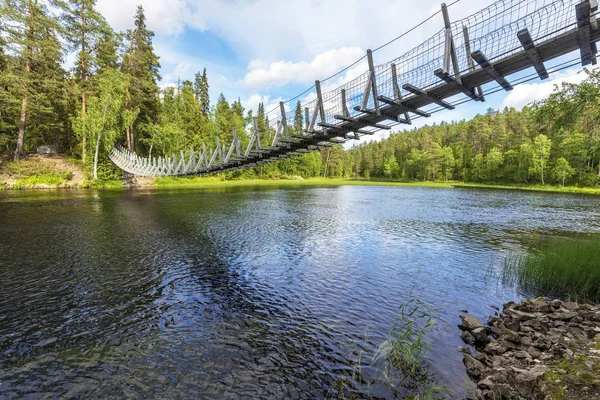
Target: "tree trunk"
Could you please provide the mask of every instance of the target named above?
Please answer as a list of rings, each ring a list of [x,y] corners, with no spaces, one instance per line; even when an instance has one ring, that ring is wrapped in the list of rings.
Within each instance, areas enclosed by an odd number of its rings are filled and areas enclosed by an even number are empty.
[[[95,150],[94,163],[93,172],[94,180],[97,180],[98,178],[97,173],[98,159],[99,153],[99,149],[101,138],[101,132],[100,134],[99,132]]]
[[[23,96],[21,114],[19,126],[17,145],[15,152],[15,161],[21,157],[24,156],[24,139],[28,106],[28,80],[31,69],[32,44],[34,32],[33,25],[33,8],[30,2],[29,4],[29,18],[28,41],[25,56],[25,75],[23,79],[23,84],[24,92]]]
[[[326,162],[324,170],[324,174],[323,177],[325,178],[327,176],[327,172],[329,160],[331,148],[329,148],[328,151],[327,155]]]
[[[24,137],[26,122],[27,109],[28,99],[27,94],[25,94],[22,101],[22,107],[19,127],[18,136],[17,146],[15,152],[15,160],[17,160],[24,155]],[[27,91],[27,86],[26,89]]]
[[[130,141],[131,147],[130,151],[133,153],[135,153],[134,137],[133,130],[133,123],[132,125],[129,129]]]
[[[87,140],[85,120],[86,114],[86,90],[87,72],[88,64],[87,66],[86,51],[85,30],[86,26],[84,6],[82,4],[80,9],[81,21],[81,43],[82,65],[81,71],[82,73],[81,79],[82,91],[81,98],[82,96],[82,106],[81,111],[83,124],[82,125],[82,162],[85,168],[87,149]]]
[[[129,127],[126,127],[126,135],[127,147],[130,152],[132,147],[130,141]]]
[[[87,151],[87,147],[86,124],[86,101],[85,90],[82,90],[82,107],[81,111],[82,117],[82,163],[85,167]]]

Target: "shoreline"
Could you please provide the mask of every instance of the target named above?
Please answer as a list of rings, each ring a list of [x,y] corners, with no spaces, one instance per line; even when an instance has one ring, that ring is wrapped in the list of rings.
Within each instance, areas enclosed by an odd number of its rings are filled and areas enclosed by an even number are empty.
[[[475,183],[451,181],[445,182],[418,181],[414,182],[377,180],[330,178],[282,179],[254,179],[224,180],[215,177],[147,178],[136,177],[143,182],[134,184],[129,184],[123,180],[100,180],[96,182],[87,180],[74,182],[68,181],[57,183],[36,182],[27,178],[7,180],[0,182],[0,191],[39,190],[54,190],[121,189],[151,188],[160,190],[165,189],[205,189],[212,188],[257,187],[272,187],[281,186],[290,187],[323,186],[328,187],[351,186],[384,186],[462,189],[505,190],[568,194],[600,195],[600,188],[545,185],[515,185]]]

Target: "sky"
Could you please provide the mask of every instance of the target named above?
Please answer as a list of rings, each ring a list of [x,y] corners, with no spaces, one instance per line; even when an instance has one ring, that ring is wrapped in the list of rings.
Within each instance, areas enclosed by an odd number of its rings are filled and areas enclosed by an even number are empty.
[[[310,88],[316,79],[324,79],[351,64],[364,55],[367,49],[374,49],[405,32],[441,9],[439,0],[410,1],[406,0],[162,0],[97,0],[97,8],[116,31],[123,31],[132,27],[136,7],[139,3],[144,7],[148,28],[155,32],[154,47],[160,58],[162,80],[160,86],[174,85],[179,78],[193,80],[196,72],[206,67],[209,79],[211,102],[215,101],[222,92],[230,102],[240,99],[244,108],[256,110],[259,102],[264,102],[267,110],[277,106],[280,100],[288,100]],[[531,102],[547,97],[556,85],[563,81],[578,82],[585,77],[576,66],[553,75],[544,82],[537,80],[518,86],[511,92],[502,92],[487,96],[485,102],[470,102],[455,109],[434,114],[431,118],[415,120],[413,126],[400,125],[394,131],[429,124],[470,118],[491,108],[500,109],[506,106],[519,109]],[[383,63],[399,56],[423,42],[443,27],[442,15],[438,14],[411,33],[374,53],[374,64]],[[448,8],[451,20],[461,19],[491,4],[493,0],[461,0]],[[327,83],[332,88],[349,80],[368,69],[364,60]],[[389,135],[390,131],[381,131],[367,140],[378,140]]]

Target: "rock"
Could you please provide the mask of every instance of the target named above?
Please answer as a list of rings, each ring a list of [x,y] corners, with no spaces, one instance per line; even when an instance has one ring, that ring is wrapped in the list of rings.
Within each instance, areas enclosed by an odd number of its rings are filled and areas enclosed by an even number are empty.
[[[464,330],[473,330],[477,328],[484,328],[484,324],[476,318],[472,316],[468,315],[461,315],[460,317],[462,321],[462,326],[458,327]]]
[[[493,355],[499,355],[503,354],[507,351],[507,347],[502,344],[501,342],[497,341],[491,341],[486,347],[484,351],[488,354]]]
[[[466,330],[464,330],[461,335],[461,338],[464,343],[474,346],[476,341],[475,337],[472,335],[470,331]]]
[[[37,149],[37,153],[40,154],[57,154],[58,152],[56,146],[52,145],[42,145],[44,146],[39,146]]]
[[[521,342],[521,338],[516,332],[506,329],[502,334],[503,339],[504,339],[510,342],[516,343],[520,343]]]
[[[533,319],[536,317],[534,314],[521,311],[514,309],[507,309],[508,313],[520,321],[525,321]]]
[[[556,320],[569,320],[576,316],[577,316],[577,312],[564,312],[560,313],[556,312],[558,313],[548,314],[549,318]]]
[[[475,339],[475,343],[479,345],[482,344],[486,344],[490,342],[486,329],[484,327],[480,327],[480,328],[473,329],[470,333],[474,338]]]
[[[484,377],[487,371],[487,369],[484,364],[469,355],[465,354],[464,359],[463,357],[463,362],[465,366],[469,377],[474,378],[478,381]]]
[[[463,330],[461,337],[467,343],[475,346],[477,351],[472,355],[466,350],[463,360],[468,376],[477,383],[476,399],[525,398],[537,400],[552,398],[554,392],[560,384],[560,389],[574,398],[587,398],[600,400],[600,379],[597,379],[597,372],[600,361],[600,349],[594,348],[600,339],[600,305],[595,306],[557,300],[550,301],[543,298],[539,298],[518,303],[510,302],[505,304],[500,315],[488,319],[486,328],[478,319],[465,315],[461,316],[463,324],[458,326]],[[555,369],[558,360],[576,361],[580,363],[581,372],[569,373],[564,369]],[[548,366],[561,378],[543,379]],[[587,387],[587,392],[582,393],[582,386]]]
[[[486,377],[486,378],[478,382],[477,387],[481,389],[493,389],[495,386],[493,382],[491,381],[490,377]]]

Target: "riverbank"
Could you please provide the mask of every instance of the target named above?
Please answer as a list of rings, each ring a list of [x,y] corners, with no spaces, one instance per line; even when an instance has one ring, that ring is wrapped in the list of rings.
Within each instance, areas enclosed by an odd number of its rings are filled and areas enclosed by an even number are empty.
[[[58,189],[103,188],[122,188],[124,183],[120,180],[91,180],[86,178],[86,174],[80,160],[69,158],[63,155],[50,155],[30,154],[27,158],[17,161],[13,161],[8,157],[0,157],[0,190],[35,190]]]
[[[45,155],[31,154],[25,159],[15,162],[11,160],[8,156],[0,159],[0,190],[29,190],[107,188],[116,189],[132,187],[163,188],[224,188],[258,186],[263,187],[339,186],[348,185],[377,186],[394,186],[444,188],[466,188],[547,192],[600,195],[600,188],[543,185],[505,185],[470,183],[454,181],[442,182],[418,181],[408,182],[380,180],[329,178],[316,177],[304,179],[300,177],[287,177],[279,179],[253,179],[225,180],[223,176],[195,177],[177,177],[147,178],[100,180],[88,179],[80,161],[61,155]]]
[[[476,399],[520,398],[535,399],[600,399],[600,306],[539,298],[532,300],[526,300],[519,304],[512,302],[504,304],[502,312],[490,318],[486,326],[480,321],[469,315],[462,315],[461,337],[464,342],[472,347],[463,347],[464,357],[463,362],[470,378],[477,384]]]

